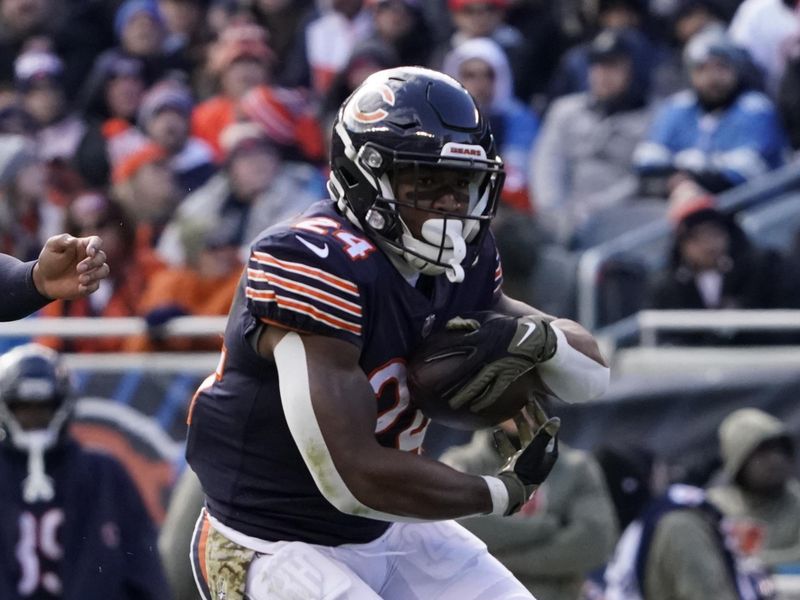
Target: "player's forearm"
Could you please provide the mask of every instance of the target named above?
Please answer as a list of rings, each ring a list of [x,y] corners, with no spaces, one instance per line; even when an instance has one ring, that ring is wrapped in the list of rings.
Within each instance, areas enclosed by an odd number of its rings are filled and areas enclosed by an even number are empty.
[[[461,473],[439,462],[414,454],[378,446],[375,450],[365,454],[352,465],[344,475],[346,481],[353,494],[362,504],[383,513],[425,520],[435,520],[456,518],[487,513],[492,510],[492,500],[486,483],[482,477]]]
[[[359,366],[345,356],[354,351],[345,344],[336,344],[323,339],[304,338],[294,333],[287,333],[274,348],[274,355],[278,369],[282,404],[289,429],[308,470],[324,497],[341,512],[369,518],[394,521],[443,519],[492,511],[493,502],[487,483],[480,477],[462,474],[442,464],[418,455],[380,446],[375,437],[375,399],[369,384]],[[309,368],[309,352],[321,359],[314,362],[314,369]]]
[[[3,301],[0,305],[0,321],[12,321],[28,315],[49,303],[49,299],[43,296],[35,287],[32,275],[34,262],[24,263],[11,256],[0,254],[0,286],[3,290]]]

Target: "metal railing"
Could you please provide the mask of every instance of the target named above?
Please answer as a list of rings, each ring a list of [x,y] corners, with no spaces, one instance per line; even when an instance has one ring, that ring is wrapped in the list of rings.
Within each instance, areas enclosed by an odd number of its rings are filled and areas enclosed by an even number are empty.
[[[100,338],[133,336],[147,333],[150,329],[144,319],[136,317],[74,317],[44,318],[30,318],[12,322],[0,322],[0,339],[45,336],[54,336],[66,338]],[[117,371],[123,369],[139,369],[151,372],[179,372],[199,374],[206,374],[213,371],[219,359],[219,352],[162,352],[132,353],[115,352],[111,353],[65,353],[65,363],[72,369],[87,369],[95,371]],[[227,316],[187,316],[175,318],[158,327],[159,337],[203,337],[213,335],[221,335],[224,331]]]
[[[800,310],[789,309],[737,310],[645,310],[598,330],[596,334],[606,352],[612,355],[622,343],[648,347],[658,346],[658,334],[667,331],[744,331],[748,332],[765,331],[791,332],[800,330]]]
[[[659,332],[670,331],[749,331],[800,331],[800,310],[647,310],[637,313],[637,319],[641,345],[651,347],[657,345]]]
[[[122,337],[144,334],[151,330],[144,319],[136,317],[71,317],[51,318],[43,317],[0,323],[0,338],[49,335],[68,338],[111,337]],[[226,316],[185,316],[172,319],[158,327],[159,334],[168,337],[178,336],[185,337],[200,337],[224,333]]]

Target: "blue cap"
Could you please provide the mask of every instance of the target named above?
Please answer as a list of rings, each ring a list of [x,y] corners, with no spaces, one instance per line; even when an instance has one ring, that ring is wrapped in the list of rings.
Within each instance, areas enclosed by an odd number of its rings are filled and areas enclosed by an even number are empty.
[[[132,18],[141,12],[145,12],[160,24],[163,22],[157,3],[152,0],[126,0],[117,11],[114,20],[114,31],[117,38],[120,38],[123,30]]]

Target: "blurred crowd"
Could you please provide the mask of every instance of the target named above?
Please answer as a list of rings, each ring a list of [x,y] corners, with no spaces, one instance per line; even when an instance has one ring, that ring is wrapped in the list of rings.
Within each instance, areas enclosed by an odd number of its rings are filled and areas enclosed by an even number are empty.
[[[114,274],[91,298],[49,305],[46,316],[143,316],[154,330],[173,316],[224,314],[242,264],[242,249],[258,231],[326,196],[328,130],[340,103],[371,72],[405,63],[439,68],[463,82],[489,118],[508,173],[496,226],[511,292],[547,308],[547,299],[528,289],[544,247],[582,250],[620,232],[626,216],[688,214],[686,196],[712,209],[715,195],[783,165],[800,145],[800,18],[794,0],[442,0],[433,3],[411,0],[1,0],[0,19],[0,251],[31,260],[49,235],[65,230],[75,235],[102,234]],[[167,341],[152,335],[131,339],[43,341],[62,350],[79,351],[205,348],[211,341]],[[736,297],[721,282],[734,263],[730,259],[702,284],[702,306],[785,306],[790,300],[778,290],[769,300]]]
[[[159,327],[178,315],[226,315],[250,241],[259,231],[326,197],[328,131],[340,104],[371,72],[414,63],[439,69],[462,81],[488,117],[508,173],[495,226],[509,293],[542,308],[570,317],[570,295],[560,293],[559,279],[571,276],[571,263],[557,257],[591,248],[642,220],[665,219],[674,229],[664,271],[652,274],[643,304],[656,308],[749,308],[800,307],[800,235],[794,251],[765,250],[717,205],[716,196],[795,160],[800,149],[800,2],[787,0],[0,0],[0,251],[31,261],[53,233],[101,234],[113,273],[91,297],[48,304],[42,316],[138,316],[146,319],[151,333],[130,338],[37,339],[63,352],[219,349],[217,339],[163,339]],[[656,459],[642,448],[607,447],[592,454],[566,447],[551,477],[518,517],[466,522],[540,599],[637,598],[623,593],[649,581],[670,598],[752,598],[741,587],[746,579],[758,587],[758,573],[736,562],[727,539],[772,571],[800,563],[800,483],[791,475],[795,444],[783,423],[754,409],[729,415],[719,428],[721,470],[690,487],[668,487]],[[444,460],[469,472],[495,472],[488,436],[479,432],[467,447],[449,449]],[[167,573],[176,588],[193,586],[183,561]],[[185,556],[183,546],[163,552],[166,559]],[[21,478],[29,464],[12,456]],[[725,580],[724,591],[702,585]],[[671,590],[682,582],[695,595]],[[641,588],[640,598],[663,597]]]

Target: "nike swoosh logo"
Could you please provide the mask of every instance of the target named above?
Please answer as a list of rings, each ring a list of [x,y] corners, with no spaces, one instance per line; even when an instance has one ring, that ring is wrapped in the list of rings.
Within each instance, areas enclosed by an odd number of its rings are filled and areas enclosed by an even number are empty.
[[[527,328],[527,330],[519,341],[516,346],[520,346],[536,329],[536,323],[523,323]]]
[[[321,258],[327,258],[329,254],[329,249],[327,244],[323,244],[322,246],[318,246],[299,236],[295,235],[296,239],[300,242],[315,254]]]

